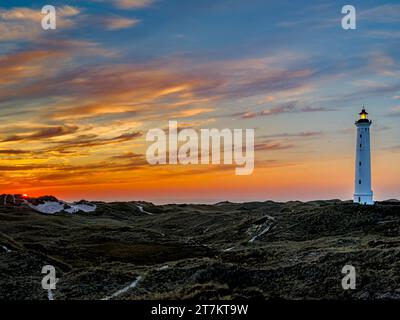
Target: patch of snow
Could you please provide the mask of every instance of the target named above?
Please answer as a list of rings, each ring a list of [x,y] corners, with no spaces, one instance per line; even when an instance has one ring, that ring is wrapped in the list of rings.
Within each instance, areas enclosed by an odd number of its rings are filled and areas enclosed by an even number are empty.
[[[6,253],[10,253],[11,251],[11,250],[7,248],[8,247],[1,245],[3,246],[0,246]]]
[[[132,283],[125,287],[120,290],[119,290],[110,296],[104,298],[101,300],[110,300],[119,296],[124,293],[125,293],[129,290],[136,287],[140,280],[141,282],[142,278],[141,276],[138,276],[135,281],[132,282]]]
[[[31,208],[41,213],[48,214],[53,214],[58,213],[64,211],[72,214],[81,211],[86,213],[90,212],[94,212],[97,208],[97,206],[93,204],[86,204],[82,203],[78,204],[73,203],[69,203],[61,201],[55,202],[57,201],[47,201],[42,204],[36,205],[36,206],[26,201],[25,203]]]
[[[54,214],[60,212],[64,210],[64,204],[59,202],[47,201],[42,204],[36,205],[38,206],[33,205],[28,202],[27,202],[29,206],[30,207],[35,210],[42,213],[49,214]]]
[[[169,269],[169,266],[167,265],[165,265],[161,267],[157,270],[161,271]]]
[[[75,213],[81,211],[86,212],[84,213],[94,212],[97,208],[97,206],[93,204],[92,205],[86,204],[67,204],[71,207],[65,210],[65,211],[69,213]]]
[[[143,209],[143,206],[136,205],[137,209],[138,208],[141,213],[144,213],[149,215],[153,215],[153,213],[148,212]]]

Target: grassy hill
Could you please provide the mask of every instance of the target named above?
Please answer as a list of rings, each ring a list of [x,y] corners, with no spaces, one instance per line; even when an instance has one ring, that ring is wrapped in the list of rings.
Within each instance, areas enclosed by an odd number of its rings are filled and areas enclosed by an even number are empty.
[[[0,207],[0,299],[47,299],[47,292],[41,288],[42,266],[49,264],[55,266],[60,280],[54,293],[55,299],[101,299],[111,295],[141,277],[136,285],[117,295],[116,299],[231,299],[235,298],[332,299],[400,299],[400,202],[391,201],[365,207],[337,200],[327,201],[277,203],[273,202],[230,203],[224,202],[213,205],[167,205],[157,206],[146,202],[96,203],[97,209],[94,213],[43,215],[24,207]],[[357,270],[357,289],[346,291],[341,288],[342,266],[352,264]]]

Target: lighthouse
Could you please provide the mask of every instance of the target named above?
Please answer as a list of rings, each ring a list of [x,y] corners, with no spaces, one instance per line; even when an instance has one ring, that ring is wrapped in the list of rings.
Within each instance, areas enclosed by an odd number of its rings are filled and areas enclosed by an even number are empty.
[[[354,202],[365,205],[374,205],[373,196],[373,192],[371,188],[371,160],[370,137],[370,127],[372,123],[368,118],[368,114],[363,106],[358,122],[356,121],[357,132],[355,176],[355,187]]]

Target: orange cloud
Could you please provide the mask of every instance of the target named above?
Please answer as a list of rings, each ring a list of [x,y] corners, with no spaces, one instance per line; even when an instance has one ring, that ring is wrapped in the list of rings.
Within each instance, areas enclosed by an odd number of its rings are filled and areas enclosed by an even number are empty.
[[[155,1],[153,0],[114,0],[114,1],[118,7],[125,9],[135,9],[148,7],[152,5]]]
[[[130,28],[137,25],[139,22],[140,24],[140,20],[127,18],[119,17],[113,17],[105,19],[105,21],[106,25],[109,30],[118,30]]]
[[[78,131],[79,127],[77,126],[57,126],[55,127],[46,127],[37,131],[33,133],[27,134],[23,134],[6,137],[6,138],[0,141],[0,143],[9,142],[23,141],[27,141],[47,139],[60,136],[69,135]]]
[[[0,41],[21,40],[33,40],[39,38],[44,32],[41,25],[41,21],[44,16],[39,9],[34,9],[23,7],[18,7],[7,10],[5,9],[0,9]],[[66,29],[74,27],[76,24],[74,18],[80,14],[80,10],[75,7],[66,5],[64,6],[57,7],[57,27]]]

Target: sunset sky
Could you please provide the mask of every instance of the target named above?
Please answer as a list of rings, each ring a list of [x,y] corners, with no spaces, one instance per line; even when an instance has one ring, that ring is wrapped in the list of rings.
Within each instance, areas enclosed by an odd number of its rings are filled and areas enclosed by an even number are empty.
[[[57,8],[57,31],[41,29],[41,9],[47,1],[2,1],[0,8],[0,193],[26,193],[33,196],[50,194],[66,200],[145,200],[157,203],[271,200],[352,199],[354,188],[355,121],[364,103],[372,121],[373,189],[378,200],[400,197],[400,4],[396,1],[353,1],[183,0],[91,0],[51,1]],[[178,165],[150,166],[146,161],[146,132],[152,128],[168,128],[168,120],[176,120],[181,127],[202,128],[254,128],[256,137],[255,172],[248,176],[236,176],[234,168],[221,165],[209,166],[186,166]],[[350,3],[357,8],[357,30],[343,30],[341,26],[341,7]]]

